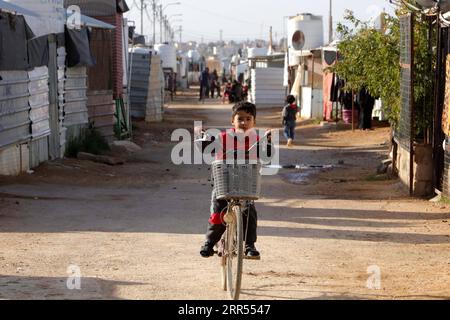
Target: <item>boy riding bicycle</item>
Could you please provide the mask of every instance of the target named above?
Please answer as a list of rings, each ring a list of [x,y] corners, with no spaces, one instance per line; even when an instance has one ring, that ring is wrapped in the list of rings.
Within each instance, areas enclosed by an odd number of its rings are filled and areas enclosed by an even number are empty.
[[[219,137],[220,147],[216,155],[216,160],[226,160],[231,150],[237,160],[237,152],[241,151],[246,154],[246,161],[252,158],[257,161],[260,157],[259,138],[254,127],[256,123],[256,108],[254,104],[247,102],[239,102],[233,108],[231,122],[234,128],[221,133]],[[226,228],[223,222],[223,215],[226,210],[228,204],[226,200],[217,200],[215,188],[213,188],[211,200],[211,213],[206,234],[206,240],[200,251],[200,255],[206,258],[214,255],[214,246],[220,239]],[[260,254],[255,247],[255,243],[257,239],[257,212],[253,201],[247,201],[246,209],[243,212],[244,230],[247,230],[245,248],[245,254],[248,259],[260,259]],[[266,156],[271,157],[272,150],[270,130],[266,131],[267,143],[261,150],[266,149]],[[256,141],[257,145],[256,151],[253,156],[248,154],[251,148],[251,141]],[[237,143],[237,136],[241,135],[244,139],[244,143]]]

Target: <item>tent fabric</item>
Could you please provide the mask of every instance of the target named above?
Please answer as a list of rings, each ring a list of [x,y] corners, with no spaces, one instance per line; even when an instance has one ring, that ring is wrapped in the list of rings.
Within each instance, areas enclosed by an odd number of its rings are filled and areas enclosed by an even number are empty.
[[[0,13],[0,70],[29,70],[28,51],[28,40],[34,37],[34,34],[26,22],[23,16],[18,16],[6,13]]]
[[[91,53],[89,41],[89,36],[88,29],[84,28],[80,30],[73,30],[66,27],[65,32],[65,37],[67,56],[67,67],[84,66],[95,66],[95,60]]]
[[[83,24],[84,25],[89,27],[107,29],[115,29],[115,26],[104,22],[100,20],[96,19],[93,18],[85,15],[81,15],[81,21]]]
[[[130,10],[125,0],[64,0],[64,5],[65,9],[71,5],[76,5],[80,7],[82,13],[88,16],[110,16],[119,13],[124,13]]]
[[[28,41],[28,47],[29,67],[31,68],[43,66],[47,66],[49,61],[49,55],[48,36],[45,35]]]
[[[19,14],[26,15],[34,17],[39,17],[39,15],[32,11],[12,3],[1,0],[0,1],[0,10],[5,10]]]
[[[117,11],[121,13],[124,13],[129,11],[130,10],[125,0],[117,0]]]

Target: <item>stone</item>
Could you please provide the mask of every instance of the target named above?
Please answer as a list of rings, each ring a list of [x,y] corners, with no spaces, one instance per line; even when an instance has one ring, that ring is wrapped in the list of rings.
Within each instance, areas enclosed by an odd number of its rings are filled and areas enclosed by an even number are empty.
[[[386,174],[388,170],[388,167],[392,164],[392,160],[390,159],[386,159],[381,162],[377,169],[377,174]]]
[[[118,141],[114,141],[111,145],[111,150],[115,153],[133,153],[138,152],[142,150],[142,148],[136,144],[130,141],[125,140],[122,140]]]
[[[123,159],[115,157],[103,155],[96,155],[88,153],[82,152],[77,153],[77,158],[81,160],[86,160],[100,163],[104,163],[110,165],[117,165],[124,164],[125,161]]]

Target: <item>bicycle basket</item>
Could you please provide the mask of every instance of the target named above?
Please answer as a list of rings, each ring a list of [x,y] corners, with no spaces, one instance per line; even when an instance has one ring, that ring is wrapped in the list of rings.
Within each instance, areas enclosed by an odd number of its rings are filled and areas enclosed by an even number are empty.
[[[237,164],[235,163],[227,164],[225,160],[217,160],[212,163],[212,173],[214,181],[214,186],[216,193],[216,199],[221,200],[239,199],[246,200],[256,200],[259,198],[261,186],[261,164]]]

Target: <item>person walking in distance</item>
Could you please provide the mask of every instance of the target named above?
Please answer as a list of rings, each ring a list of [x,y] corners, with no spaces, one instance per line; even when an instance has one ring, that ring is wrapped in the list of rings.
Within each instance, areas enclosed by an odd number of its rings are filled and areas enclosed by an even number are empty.
[[[200,96],[199,100],[201,100],[205,98],[206,95],[207,99],[209,97],[210,85],[210,76],[209,69],[207,66],[204,71],[201,73],[200,78]]]
[[[211,98],[214,99],[214,95],[216,88],[218,92],[219,95],[220,93],[220,92],[218,84],[219,78],[217,72],[217,70],[214,70],[211,75],[210,80],[210,84]]]
[[[296,103],[296,98],[292,95],[288,95],[286,99],[286,104],[283,109],[282,114],[282,124],[284,127],[284,135],[287,140],[287,146],[292,147],[295,136],[295,132],[297,116],[299,109]]]

